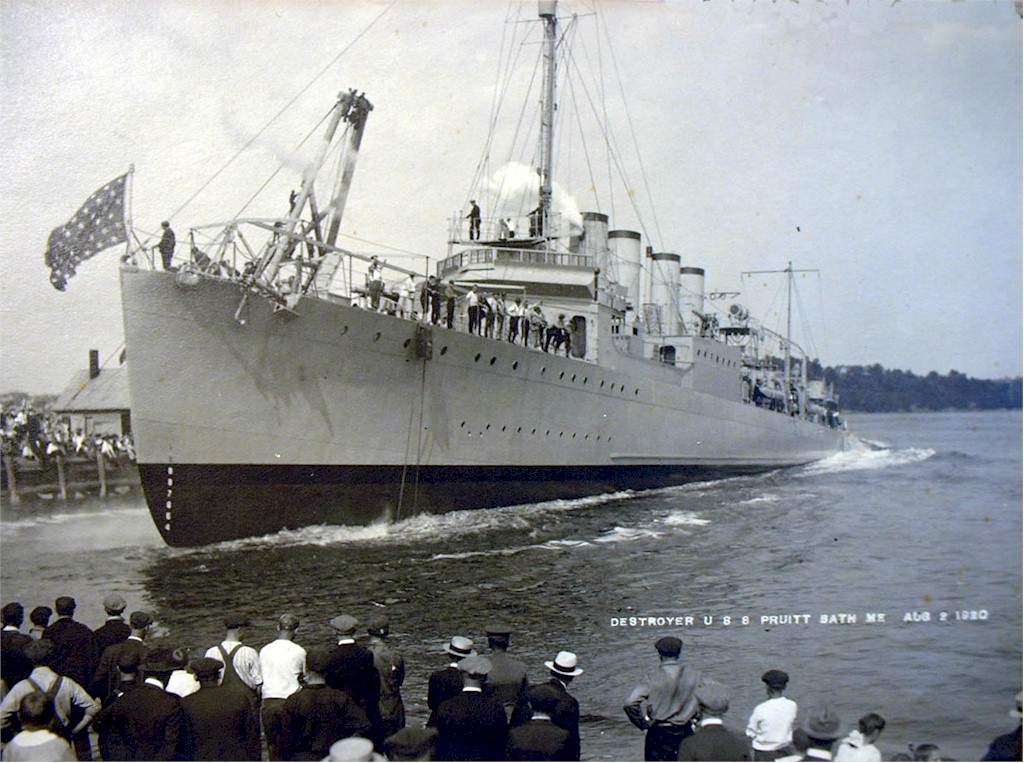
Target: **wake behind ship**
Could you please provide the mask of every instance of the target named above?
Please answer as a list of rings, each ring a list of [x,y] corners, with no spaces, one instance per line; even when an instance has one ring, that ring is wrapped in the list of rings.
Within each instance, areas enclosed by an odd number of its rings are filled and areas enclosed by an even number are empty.
[[[450,225],[448,254],[428,278],[335,245],[363,133],[373,107],[361,93],[342,92],[329,117],[322,141],[283,218],[245,218],[189,231],[187,261],[167,271],[156,268],[152,251],[137,249],[120,270],[136,456],[148,506],[164,539],[173,546],[190,546],[316,524],[363,524],[418,513],[507,505],[670,485],[807,463],[841,450],[844,436],[834,403],[822,384],[807,380],[808,362],[793,343],[763,327],[735,302],[721,315],[705,300],[704,269],[684,265],[679,254],[654,251],[635,230],[609,230],[609,217],[601,212],[576,213],[558,202],[553,176],[554,90],[559,37],[555,2],[539,3],[544,71],[539,158],[531,200],[490,195],[485,218],[475,205]],[[320,169],[334,165],[338,173],[325,182]]]

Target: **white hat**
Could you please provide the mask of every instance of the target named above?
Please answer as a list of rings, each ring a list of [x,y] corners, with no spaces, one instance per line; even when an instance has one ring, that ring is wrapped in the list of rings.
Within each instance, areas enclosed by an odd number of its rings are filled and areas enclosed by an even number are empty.
[[[559,675],[575,677],[585,672],[578,667],[578,660],[576,654],[568,651],[560,651],[557,655],[554,661],[545,661],[545,665],[550,671]]]
[[[329,750],[329,755],[322,761],[331,761],[358,762],[383,761],[387,759],[374,752],[373,744],[370,740],[359,737],[350,737],[338,741],[332,744]]]
[[[449,644],[444,647],[444,651],[453,656],[460,659],[477,654],[473,648],[473,641],[468,638],[460,636],[453,636]]]

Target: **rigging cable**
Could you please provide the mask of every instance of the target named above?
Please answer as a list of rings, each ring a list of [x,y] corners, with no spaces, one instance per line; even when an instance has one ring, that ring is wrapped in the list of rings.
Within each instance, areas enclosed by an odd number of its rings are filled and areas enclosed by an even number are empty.
[[[296,101],[308,90],[331,68],[386,14],[397,4],[398,0],[392,0],[374,19],[317,74],[275,115],[257,132],[185,201],[172,213],[171,218],[175,217],[201,193],[265,132],[271,125],[293,106]]]

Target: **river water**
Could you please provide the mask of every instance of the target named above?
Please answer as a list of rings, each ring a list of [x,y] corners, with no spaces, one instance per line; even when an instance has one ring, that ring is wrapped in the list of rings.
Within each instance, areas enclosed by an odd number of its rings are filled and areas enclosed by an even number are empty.
[[[243,609],[255,619],[249,642],[259,646],[272,638],[275,616],[289,610],[303,619],[299,642],[330,644],[329,619],[344,611],[365,620],[384,609],[393,621],[393,644],[405,653],[409,670],[404,694],[411,723],[424,721],[427,675],[447,662],[441,648],[454,633],[485,641],[483,626],[497,615],[515,625],[511,650],[529,665],[531,681],[546,678],[543,663],[562,649],[576,651],[586,672],[571,686],[581,705],[584,760],[643,760],[643,737],[626,719],[621,706],[635,682],[656,662],[652,641],[672,632],[684,640],[684,658],[730,688],[732,701],[726,724],[741,730],[753,706],[764,698],[760,675],[769,668],[782,668],[792,676],[787,694],[804,708],[829,698],[849,728],[865,712],[878,712],[889,721],[878,745],[888,756],[906,750],[906,743],[933,742],[951,759],[978,759],[993,737],[1014,728],[1008,712],[1022,684],[1022,420],[1019,412],[852,416],[853,448],[808,467],[649,492],[435,516],[364,528],[320,527],[189,550],[165,548],[138,496],[26,503],[0,513],[2,600],[21,600],[27,609],[67,593],[79,599],[79,619],[98,627],[105,593],[119,590],[135,608],[154,610],[160,643],[203,649],[219,640],[222,612]]]

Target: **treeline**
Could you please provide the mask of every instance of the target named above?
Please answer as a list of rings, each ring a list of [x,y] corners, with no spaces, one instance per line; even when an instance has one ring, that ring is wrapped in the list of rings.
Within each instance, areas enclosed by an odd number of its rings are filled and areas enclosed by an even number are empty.
[[[1024,382],[1022,378],[991,380],[971,378],[953,369],[945,376],[933,371],[925,376],[918,376],[908,371],[884,369],[881,365],[823,367],[815,360],[809,364],[810,378],[823,378],[834,387],[841,409],[845,411],[870,412],[895,412],[969,410],[1022,409],[1022,389]]]

